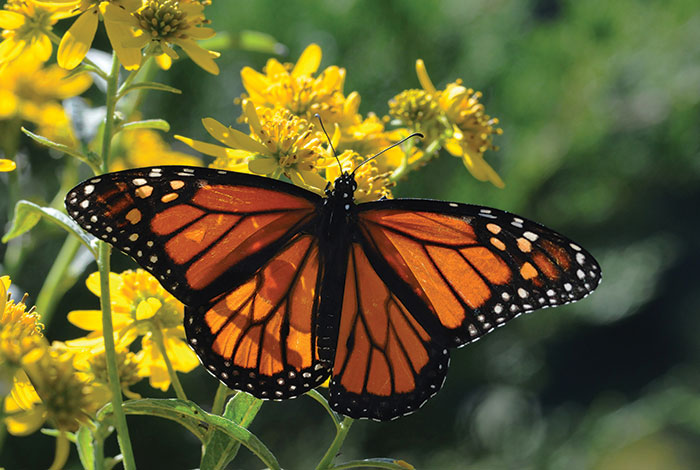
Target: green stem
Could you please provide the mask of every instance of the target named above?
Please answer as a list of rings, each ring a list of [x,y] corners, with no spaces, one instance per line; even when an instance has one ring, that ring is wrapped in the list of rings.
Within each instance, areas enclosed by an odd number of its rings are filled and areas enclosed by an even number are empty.
[[[215,396],[212,408],[212,414],[218,415],[222,415],[226,402],[227,397],[233,392],[227,386],[220,382],[219,383]]]
[[[119,378],[111,311],[111,300],[109,284],[111,246],[101,240],[98,244],[98,257],[97,262],[100,275],[100,295],[102,314],[102,321],[109,386],[112,396],[112,404],[114,416],[114,424],[117,431],[117,439],[124,459],[123,464],[125,470],[136,470],[134,455],[130,440],[125,414],[122,408],[122,397],[121,384]],[[106,113],[102,139],[102,172],[107,173],[109,166],[109,158],[111,147],[111,140],[114,124],[114,114],[119,71],[120,67],[116,53],[113,53],[112,68],[107,83],[106,106]]]
[[[121,452],[124,458],[124,470],[136,470],[135,462],[130,440],[125,414],[122,408],[123,404],[121,386],[119,379],[111,311],[111,300],[109,286],[110,260],[110,245],[101,241],[98,244],[98,265],[100,276],[100,294],[102,314],[102,321],[109,386],[112,396],[112,404],[114,416],[114,423]]]
[[[162,331],[156,327],[151,330],[152,337],[158,348],[165,362],[167,370],[171,379],[171,382],[175,391],[177,398],[183,400],[188,400],[183,388],[168,356],[165,346]]]
[[[99,436],[99,430],[93,434],[93,461],[95,470],[100,470],[104,469],[104,440],[100,434]]]
[[[106,103],[106,115],[103,129],[101,154],[102,162],[102,171],[105,173],[109,171],[109,164],[111,149],[111,142],[113,134],[115,115],[115,111],[117,100],[118,81],[120,66],[116,53],[113,53],[113,59],[112,68],[107,82]]]
[[[328,470],[332,468],[334,460],[341,448],[354,420],[349,417],[345,417],[337,430],[335,438],[331,445],[326,452],[324,456],[317,466],[315,470]]]
[[[80,240],[76,237],[68,234],[48,274],[38,295],[36,302],[37,310],[41,316],[42,323],[47,326],[50,324],[51,318],[57,303],[68,288],[72,286],[75,281],[75,276],[65,276],[69,266],[80,246]]]
[[[70,441],[69,441],[65,431],[61,430],[56,438],[56,449],[55,453],[54,460],[49,470],[61,470],[65,465],[69,456],[70,452]]]
[[[442,145],[442,141],[438,139],[431,142],[424,151],[422,158],[412,163],[408,163],[409,156],[415,146],[413,143],[407,143],[407,148],[404,148],[403,157],[400,164],[392,173],[390,177],[391,181],[395,182],[406,176],[411,171],[417,167],[425,164],[437,155]]]

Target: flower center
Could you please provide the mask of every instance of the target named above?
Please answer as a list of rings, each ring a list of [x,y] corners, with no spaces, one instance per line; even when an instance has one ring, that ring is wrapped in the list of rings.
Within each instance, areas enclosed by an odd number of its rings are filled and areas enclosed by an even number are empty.
[[[23,1],[16,1],[8,3],[4,8],[22,14],[25,18],[24,22],[16,31],[17,37],[24,40],[29,41],[42,35],[51,30],[52,26],[51,12],[42,8],[37,7],[30,5]]]
[[[150,0],[140,11],[134,14],[138,20],[142,29],[151,35],[152,39],[171,41],[169,40],[182,36],[184,31],[189,28],[189,24],[186,20],[187,14],[181,10],[178,0]]]
[[[284,168],[309,169],[321,158],[315,149],[318,144],[318,140],[309,122],[304,119],[296,117],[284,109],[282,112],[277,112],[274,118],[263,122],[260,137],[262,143],[268,147],[277,159],[280,167]],[[308,166],[308,168],[300,168],[299,165]]]
[[[391,116],[400,120],[410,127],[415,127],[416,124],[423,124],[435,120],[439,114],[439,106],[432,94],[422,90],[410,89],[412,90],[406,90],[393,98],[389,103]]]

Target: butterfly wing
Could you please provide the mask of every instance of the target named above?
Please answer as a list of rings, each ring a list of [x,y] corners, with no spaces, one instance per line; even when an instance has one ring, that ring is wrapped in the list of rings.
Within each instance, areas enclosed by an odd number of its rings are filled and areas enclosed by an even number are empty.
[[[362,247],[357,243],[353,243],[350,249],[339,329],[329,393],[329,402],[332,408],[340,413],[355,418],[368,418],[384,421],[415,411],[429,398],[439,391],[444,381],[449,362],[449,350],[438,344],[426,330],[413,317],[371,265]]]
[[[601,278],[600,268],[593,256],[578,245],[560,234],[539,224],[500,210],[478,206],[437,201],[400,199],[371,202],[359,206],[357,215],[359,239],[374,269],[420,324],[441,344],[450,347],[458,347],[475,340],[519,315],[536,309],[573,302],[586,296],[596,288]]]
[[[329,363],[319,361],[316,345],[315,327],[321,280],[318,240],[310,235],[298,235],[273,257],[251,278],[241,285],[202,305],[185,307],[185,328],[188,340],[210,372],[232,388],[248,392],[259,398],[280,399],[295,397],[321,384],[330,374]]]
[[[165,288],[186,305],[205,305],[210,300],[244,283],[287,244],[296,234],[313,225],[317,209],[323,201],[320,196],[290,184],[257,176],[196,167],[165,166],[128,170],[99,176],[86,181],[71,190],[66,199],[67,212],[86,230],[131,256],[144,268],[156,276]]]
[[[442,387],[449,364],[449,348],[465,345],[525,312],[578,300],[591,292],[600,280],[600,269],[594,258],[577,244],[542,225],[496,209],[438,201],[398,199],[378,201],[359,205],[355,214],[355,240],[350,251],[340,325],[330,387],[330,404],[336,411],[352,417],[388,420],[413,412]]]

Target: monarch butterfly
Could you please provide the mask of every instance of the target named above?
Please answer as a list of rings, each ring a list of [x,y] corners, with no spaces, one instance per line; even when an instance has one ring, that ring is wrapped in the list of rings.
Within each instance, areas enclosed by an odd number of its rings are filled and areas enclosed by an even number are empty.
[[[291,184],[255,175],[184,166],[163,166],[125,170],[88,179],[71,190],[65,199],[68,213],[86,230],[134,258],[185,305],[185,328],[188,341],[210,373],[229,386],[263,399],[284,399],[299,396],[329,379],[330,408],[349,417],[390,420],[417,410],[442,387],[449,366],[449,348],[462,347],[525,312],[580,300],[595,289],[602,275],[598,264],[586,250],[556,232],[527,219],[492,208],[434,200],[384,199],[355,205],[353,195],[357,187],[353,173],[343,173],[323,197]]]

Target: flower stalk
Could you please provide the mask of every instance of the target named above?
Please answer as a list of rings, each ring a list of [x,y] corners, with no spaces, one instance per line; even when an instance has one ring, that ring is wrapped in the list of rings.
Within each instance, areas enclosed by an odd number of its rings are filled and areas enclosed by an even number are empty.
[[[337,427],[336,436],[322,459],[317,466],[315,470],[330,470],[333,466],[333,462],[341,448],[354,421],[352,418],[346,416]]]
[[[112,395],[112,403],[117,436],[121,452],[124,458],[124,470],[136,470],[135,461],[128,430],[125,414],[122,408],[122,393],[118,370],[112,320],[110,288],[109,281],[111,245],[100,241],[98,247],[98,257],[97,262],[100,274],[100,295],[105,351],[110,390]],[[102,138],[102,172],[107,173],[109,166],[112,134],[114,126],[114,114],[117,98],[118,79],[120,67],[118,58],[114,52],[111,71],[107,81],[106,108],[106,113]]]

